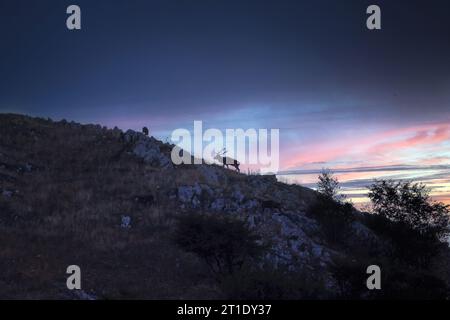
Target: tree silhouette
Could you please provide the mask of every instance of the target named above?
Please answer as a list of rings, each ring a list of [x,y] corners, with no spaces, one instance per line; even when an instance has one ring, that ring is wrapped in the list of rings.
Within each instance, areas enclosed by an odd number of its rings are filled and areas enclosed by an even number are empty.
[[[340,194],[340,187],[338,179],[334,176],[333,172],[329,169],[322,169],[321,173],[318,178],[317,189],[321,194],[333,200],[338,202],[342,202],[345,198],[344,196]]]
[[[447,236],[449,231],[449,206],[442,203],[432,201],[429,195],[429,191],[424,184],[389,180],[378,180],[368,188],[370,191],[368,195],[372,202],[374,213],[382,216],[394,222],[404,224],[423,235],[432,236],[439,240],[441,240]]]

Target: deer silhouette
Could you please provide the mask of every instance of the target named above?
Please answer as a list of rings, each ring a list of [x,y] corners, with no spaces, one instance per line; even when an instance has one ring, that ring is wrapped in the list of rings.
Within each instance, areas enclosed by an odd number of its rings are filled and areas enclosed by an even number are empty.
[[[228,157],[225,156],[225,155],[227,151],[224,147],[222,150],[217,153],[216,154],[214,158],[215,159],[220,162],[221,162],[223,167],[227,167],[228,170],[230,164],[232,166],[237,170],[235,171],[240,172],[239,165],[241,164],[236,160],[232,158]]]

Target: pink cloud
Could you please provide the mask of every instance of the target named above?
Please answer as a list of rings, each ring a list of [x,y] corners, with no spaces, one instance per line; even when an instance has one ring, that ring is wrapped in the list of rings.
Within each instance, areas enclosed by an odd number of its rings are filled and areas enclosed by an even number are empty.
[[[368,165],[385,165],[389,164],[400,163],[402,159],[398,155],[403,152],[419,148],[427,149],[438,146],[442,143],[450,140],[450,123],[435,123],[410,127],[406,127],[393,130],[382,131],[368,136],[363,136],[345,140],[339,137],[334,138],[318,145],[317,144],[303,145],[298,152],[282,162],[283,167],[288,168],[293,168],[310,164],[324,162],[324,167],[327,163],[334,162],[345,162],[350,163],[354,161],[358,161]]]
[[[440,143],[450,139],[450,126],[441,126],[441,127],[418,131],[413,137],[407,138],[400,138],[398,141],[388,142],[378,144],[368,151],[369,153],[380,154],[386,154],[387,152],[396,151],[402,149],[431,145]],[[395,139],[395,135],[390,136]]]

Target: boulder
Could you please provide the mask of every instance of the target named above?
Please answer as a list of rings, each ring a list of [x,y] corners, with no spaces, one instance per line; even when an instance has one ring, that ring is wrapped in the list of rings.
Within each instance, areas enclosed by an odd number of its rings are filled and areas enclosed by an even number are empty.
[[[132,151],[136,156],[144,160],[144,161],[152,166],[164,168],[172,168],[173,164],[169,158],[161,152],[160,148],[156,140],[152,138],[148,137],[141,133],[136,132],[132,130],[128,130],[124,135],[124,139],[126,143],[134,144]]]
[[[131,218],[130,216],[126,216],[122,215],[121,218],[121,228],[122,228],[126,229],[131,228]]]

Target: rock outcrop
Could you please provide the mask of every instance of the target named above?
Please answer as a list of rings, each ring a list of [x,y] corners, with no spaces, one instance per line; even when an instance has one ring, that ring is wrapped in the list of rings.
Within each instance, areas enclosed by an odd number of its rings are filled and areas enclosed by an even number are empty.
[[[124,141],[132,145],[132,152],[138,157],[150,165],[162,168],[169,168],[173,167],[172,163],[170,159],[167,155],[162,154],[159,145],[155,139],[146,135],[142,133],[136,132],[132,130],[128,130],[124,135]]]

